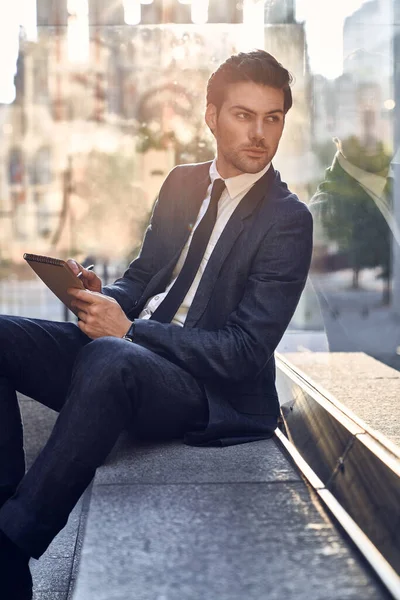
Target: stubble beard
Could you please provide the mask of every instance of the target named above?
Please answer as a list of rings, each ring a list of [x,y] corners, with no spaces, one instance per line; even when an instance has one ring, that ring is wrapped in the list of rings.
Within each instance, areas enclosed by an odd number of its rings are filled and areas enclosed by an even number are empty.
[[[224,154],[225,161],[231,164],[237,169],[243,173],[255,174],[263,170],[271,160],[269,152],[259,158],[252,158],[248,156],[247,157],[240,153],[240,151],[236,151],[234,152],[229,152]]]

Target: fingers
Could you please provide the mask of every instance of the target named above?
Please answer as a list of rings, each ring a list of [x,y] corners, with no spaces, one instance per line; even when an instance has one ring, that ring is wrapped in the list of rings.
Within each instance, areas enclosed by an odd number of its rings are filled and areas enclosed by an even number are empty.
[[[87,269],[82,270],[81,280],[83,283],[85,288],[93,292],[101,292],[102,288],[102,282],[100,278],[92,271]]]
[[[67,293],[83,303],[88,304],[92,304],[99,301],[99,297],[100,298],[104,297],[100,294],[89,290],[85,290],[74,288],[68,288]]]
[[[92,281],[92,282],[97,279],[98,279],[98,277],[94,271],[92,270],[83,269],[83,274],[88,281]]]
[[[86,289],[84,290],[76,288],[68,288],[67,293],[71,296],[78,300],[87,304],[96,304],[106,306],[110,306],[111,304],[119,306],[115,299],[104,295],[100,292],[88,290]]]
[[[96,338],[92,335],[90,335],[89,328],[85,322],[81,320],[79,320],[77,324],[80,330],[92,339],[94,339]]]
[[[71,305],[79,310],[83,310],[86,312],[91,309],[91,305],[88,303],[78,299],[75,299],[71,301]]]
[[[73,259],[67,259],[67,261],[66,261],[68,265],[74,273],[76,275],[84,269],[78,262]]]
[[[84,267],[74,259],[68,259],[66,262],[76,276],[78,276],[82,282],[85,288],[91,291],[101,292],[102,286],[101,279],[97,276],[95,272]]]
[[[99,278],[94,271],[86,269],[83,266],[79,276],[80,278],[83,282],[85,286],[86,287],[90,289],[93,284],[99,280]]]
[[[77,313],[78,319],[83,322],[85,323],[86,322],[85,320],[87,317],[87,313],[85,311],[81,310],[80,309]]]
[[[70,294],[74,296],[71,302],[72,307],[77,309],[76,312],[79,319],[78,325],[81,330],[92,339],[104,336],[112,336],[121,338],[126,331],[131,323],[126,316],[119,304],[113,299],[98,293],[88,292],[84,290],[78,290],[72,289]]]

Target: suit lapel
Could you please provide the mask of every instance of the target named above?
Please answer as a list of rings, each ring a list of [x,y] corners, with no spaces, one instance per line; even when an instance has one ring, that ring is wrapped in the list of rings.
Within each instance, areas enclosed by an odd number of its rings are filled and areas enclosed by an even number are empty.
[[[200,318],[205,310],[219,273],[232,248],[244,227],[243,221],[251,215],[261,200],[267,195],[272,183],[275,178],[275,173],[272,164],[270,168],[256,183],[242,199],[228,221],[217,242],[209,259],[189,311],[184,325],[192,328]]]
[[[206,197],[207,189],[210,183],[209,171],[211,162],[200,164],[197,168],[185,175],[178,181],[173,193],[175,197],[169,199],[171,203],[175,203],[177,208],[176,227],[176,233],[172,236],[173,248],[173,254],[170,259],[162,268],[151,280],[143,295],[144,297],[148,298],[157,293],[164,290],[170,281],[173,270],[188,239],[199,212],[202,203]]]
[[[183,202],[179,201],[182,208],[183,243],[181,245],[181,251],[188,238],[195,223],[201,206],[206,196],[207,190],[211,182],[209,175],[209,171],[211,162],[208,162],[201,165],[198,169],[181,179],[181,189],[177,192],[183,195]]]

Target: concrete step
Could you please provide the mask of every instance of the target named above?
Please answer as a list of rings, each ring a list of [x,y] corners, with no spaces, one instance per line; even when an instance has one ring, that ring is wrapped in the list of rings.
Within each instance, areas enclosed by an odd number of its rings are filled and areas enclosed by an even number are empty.
[[[365,568],[358,555],[335,528],[308,487],[278,447],[274,439],[225,448],[192,448],[177,442],[134,446],[124,437],[95,477],[73,600],[260,600],[322,599],[327,600],[376,600],[389,597]]]

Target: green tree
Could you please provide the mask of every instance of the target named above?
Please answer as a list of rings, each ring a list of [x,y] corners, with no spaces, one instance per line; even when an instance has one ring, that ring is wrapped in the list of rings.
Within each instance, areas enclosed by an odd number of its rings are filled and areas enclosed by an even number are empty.
[[[384,281],[384,302],[388,303],[390,299],[391,255],[391,230],[376,201],[360,184],[343,169],[335,157],[331,167],[326,170],[325,179],[319,186],[310,203],[310,207],[317,222],[321,224],[328,239],[337,243],[340,251],[346,254],[350,265],[353,270],[353,288],[359,287],[359,274],[363,268],[382,267],[380,276]],[[346,156],[357,157],[357,166],[368,172],[382,175],[386,174],[390,158],[384,151],[382,145],[378,145],[374,154],[366,152],[357,138],[351,137],[346,142]],[[378,200],[386,202],[390,210],[392,191],[388,182],[385,189],[384,197]]]

